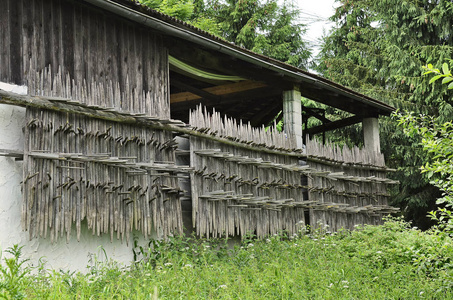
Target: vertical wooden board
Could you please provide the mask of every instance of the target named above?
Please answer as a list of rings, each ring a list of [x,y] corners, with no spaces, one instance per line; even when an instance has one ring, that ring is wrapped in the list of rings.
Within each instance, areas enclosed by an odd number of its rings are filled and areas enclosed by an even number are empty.
[[[68,73],[71,78],[74,78],[75,58],[75,49],[76,45],[74,36],[75,36],[74,26],[75,20],[75,8],[73,3],[65,0],[64,4],[60,2],[61,16],[61,27],[62,37],[61,35],[62,43],[62,57],[61,62],[64,67],[63,74],[65,77]]]
[[[105,81],[108,85],[112,84],[113,85],[118,82],[118,57],[120,52],[117,38],[118,32],[118,23],[109,17],[105,17],[104,23],[105,29],[105,42],[104,40],[106,50],[105,55]],[[114,107],[113,99],[109,99],[108,103],[106,105],[109,107]]]
[[[74,43],[73,47],[74,59],[74,69],[73,78],[76,85],[80,88],[85,77],[85,67],[86,69],[85,60],[85,54],[84,50],[86,50],[87,46],[86,32],[84,19],[86,8],[78,6],[74,6],[73,26],[74,30],[73,34],[73,39]],[[86,100],[83,99],[77,99],[82,102]]]
[[[100,31],[100,27],[99,25],[101,21],[99,18],[99,14],[95,11],[90,11],[89,16],[89,24],[90,28],[89,35],[89,50],[87,54],[88,58],[88,67],[87,82],[91,87],[90,91],[92,94],[91,104],[99,105],[98,100],[94,95],[93,87],[98,83],[99,77],[99,69],[100,65],[103,60],[103,57],[100,57],[100,36],[103,34]]]
[[[96,81],[99,90],[98,91],[99,95],[98,104],[103,107],[107,107],[109,106],[106,101],[106,97],[108,92],[108,83],[109,85],[107,66],[107,61],[108,53],[111,53],[111,48],[107,46],[106,39],[107,41],[107,35],[111,35],[111,29],[107,27],[105,15],[98,12],[97,17],[98,21],[97,26],[97,33],[98,31],[97,39],[98,43],[97,48],[97,57],[98,55],[97,63],[98,65]]]
[[[128,27],[126,23],[121,23],[121,27],[117,29],[119,29],[118,37],[120,53],[119,52],[118,58],[119,78],[119,84],[123,93],[127,92],[126,91],[126,85],[128,73]],[[126,101],[122,96],[119,103],[115,106],[121,109],[119,110],[127,111],[128,107]]]
[[[145,35],[143,31],[137,28],[134,35],[135,37],[134,41],[135,55],[135,83],[136,95],[138,96],[136,106],[136,112],[141,113],[145,113],[144,105],[143,92],[144,92],[143,85],[143,59],[144,53],[142,52],[143,46],[143,39]]]
[[[10,52],[9,43],[9,36],[10,38],[9,29],[9,1],[5,1],[3,5],[3,9],[0,10],[0,81],[7,82],[9,77],[8,71],[9,67],[9,50]]]
[[[22,29],[22,18],[23,20],[22,6],[20,1],[11,1],[9,5],[9,11],[10,15],[9,24],[9,32],[10,36],[9,40],[10,52],[10,80],[14,83],[19,85],[24,83],[22,68],[23,59],[22,54],[22,41],[21,37]]]
[[[91,28],[92,26],[90,18],[89,20],[90,11],[87,7],[83,7],[80,11],[81,19],[81,23],[77,22],[79,29],[81,33],[81,44],[80,51],[77,51],[77,55],[81,55],[76,58],[80,60],[81,64],[77,70],[77,74],[80,74],[80,78],[77,80],[77,84],[81,86],[80,89],[86,88],[86,84],[89,83],[89,79],[91,78],[92,70],[90,55],[91,39]],[[90,100],[85,97],[81,98],[81,100],[84,103],[90,103]],[[85,91],[86,94],[89,91]]]
[[[40,3],[34,1],[33,3],[34,5],[32,9],[34,13],[32,17],[31,24],[29,25],[33,27],[32,35],[33,34],[30,38],[30,50],[31,58],[32,70],[36,72],[42,70],[40,63],[40,53],[42,52],[40,48],[41,36],[41,31],[42,27],[39,25],[42,25],[41,21],[42,15],[42,11]],[[30,74],[32,78],[35,78],[35,74]],[[37,84],[35,84],[35,90],[38,90]]]
[[[61,0],[52,0],[51,17],[52,17],[51,26],[51,34],[52,38],[51,43],[49,48],[46,47],[46,52],[52,52],[51,60],[49,64],[51,65],[52,73],[54,76],[59,72],[65,73],[65,67],[64,63],[63,54],[65,50],[63,47],[63,39],[65,35],[62,28],[63,22],[62,17],[62,9],[63,9]],[[60,91],[58,91],[55,95],[61,96]],[[46,62],[46,66],[48,65]]]
[[[142,63],[143,83],[142,81],[143,90],[147,93],[147,97],[143,100],[144,102],[144,112],[149,116],[153,115],[152,105],[152,101],[154,94],[152,90],[151,91],[153,77],[152,76],[152,67],[153,63],[152,58],[154,53],[153,44],[149,32],[145,33],[144,31],[144,35],[142,45]]]
[[[157,60],[155,65],[157,67],[155,71],[157,76],[156,75],[157,83],[157,103],[159,110],[158,116],[162,118],[169,118],[169,114],[167,114],[167,107],[169,107],[169,94],[166,92],[169,88],[169,75],[167,71],[168,67],[167,54],[168,56],[167,49],[163,47],[162,42],[162,36],[156,36],[156,47]]]
[[[22,41],[22,54],[23,60],[22,65],[23,83],[28,85],[30,80],[34,75],[32,69],[31,63],[32,55],[32,50],[31,46],[33,41],[32,40],[34,27],[33,22],[33,5],[28,2],[30,1],[21,1],[22,5],[22,12],[23,16],[22,23],[22,31],[21,35]],[[29,92],[30,94],[30,87]]]
[[[162,37],[160,37],[161,45],[163,49],[163,74],[162,78],[166,81],[160,84],[164,87],[162,99],[165,101],[162,104],[164,108],[164,111],[163,118],[168,119],[170,118],[170,80],[169,63],[168,58],[169,52],[167,48],[163,48],[162,41]]]
[[[134,113],[136,112],[135,108],[136,104],[134,100],[133,93],[136,87],[136,79],[135,75],[136,69],[136,63],[135,42],[135,38],[136,30],[134,26],[130,25],[129,24],[127,32],[128,39],[126,47],[127,47],[127,57],[128,67],[127,71],[128,81],[128,86],[125,87],[125,92],[127,96],[127,99],[125,99],[128,103],[128,111]]]

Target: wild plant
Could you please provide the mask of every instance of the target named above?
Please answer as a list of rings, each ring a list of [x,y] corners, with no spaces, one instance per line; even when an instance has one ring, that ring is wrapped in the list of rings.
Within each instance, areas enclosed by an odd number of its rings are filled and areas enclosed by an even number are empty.
[[[7,249],[4,251],[12,256],[10,257],[3,257],[4,265],[0,263],[0,298],[9,299],[24,299],[26,296],[24,292],[25,287],[23,283],[25,278],[30,272],[30,267],[25,265],[28,259],[21,259],[23,246],[18,246],[17,244]],[[2,258],[2,254],[0,251],[0,259]]]

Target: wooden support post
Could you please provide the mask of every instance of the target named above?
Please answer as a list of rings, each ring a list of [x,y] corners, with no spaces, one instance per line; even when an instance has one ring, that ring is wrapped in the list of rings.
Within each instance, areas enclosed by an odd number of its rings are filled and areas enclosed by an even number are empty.
[[[289,138],[295,138],[297,148],[301,149],[303,144],[302,123],[301,97],[301,93],[296,86],[293,90],[283,91],[283,110],[284,126],[284,130],[288,137]]]
[[[380,145],[379,128],[378,119],[379,118],[376,117],[372,118],[364,118],[362,122],[362,124],[364,139],[365,148],[380,153]]]

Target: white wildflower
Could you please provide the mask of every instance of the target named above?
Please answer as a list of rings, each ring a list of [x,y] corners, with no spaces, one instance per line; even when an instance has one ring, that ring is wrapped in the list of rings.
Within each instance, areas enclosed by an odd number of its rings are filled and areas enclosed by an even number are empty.
[[[222,289],[226,289],[227,287],[227,285],[221,285],[217,288],[220,289],[221,288]]]
[[[170,262],[166,263],[163,265],[168,267],[173,265],[171,264],[173,263],[168,263]]]

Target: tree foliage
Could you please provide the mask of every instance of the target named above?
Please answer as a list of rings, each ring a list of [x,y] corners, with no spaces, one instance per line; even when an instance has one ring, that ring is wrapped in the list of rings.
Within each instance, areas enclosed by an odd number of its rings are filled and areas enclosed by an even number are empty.
[[[153,9],[164,13],[168,15],[179,19],[185,21],[189,20],[193,14],[194,8],[193,0],[139,0],[140,3],[149,7]]]
[[[288,2],[278,3],[277,0],[197,0],[140,0],[142,4],[159,11],[187,22],[201,29],[223,38],[242,47],[298,67],[306,67],[311,53],[307,44],[302,37],[306,30],[304,25],[297,22],[301,12]]]
[[[403,127],[405,134],[409,137],[420,136],[422,149],[426,154],[427,160],[425,164],[420,168],[430,183],[439,188],[443,193],[441,198],[436,202],[445,206],[438,209],[437,213],[433,212],[430,213],[433,219],[439,222],[442,229],[447,231],[453,234],[453,218],[451,209],[453,206],[453,122],[449,121],[441,122],[437,119],[428,115],[416,115],[412,112],[395,114],[399,122],[399,126]],[[428,71],[423,74],[435,74],[429,82],[431,84],[442,78],[442,84],[447,85],[447,89],[453,89],[453,76],[447,63],[442,64],[442,70],[436,69],[430,64],[424,68]]]
[[[300,67],[306,66],[310,53],[309,49],[302,36],[305,32],[305,26],[297,22],[300,12],[291,4],[285,1],[280,4],[275,0],[268,0],[264,1],[254,0],[210,0],[203,2],[199,0],[196,3],[195,16],[204,16],[212,20],[219,24],[221,35],[223,38],[240,46],[293,65]]]
[[[444,0],[385,0],[381,1],[365,0],[336,0],[339,5],[332,20],[336,22],[336,27],[324,38],[321,52],[318,58],[318,71],[332,80],[395,106],[395,107],[433,116],[439,123],[452,120],[453,110],[451,99],[447,96],[446,89],[432,85],[421,77],[423,71],[422,66],[428,64],[441,65],[453,54],[453,2]],[[417,147],[420,141],[418,136],[407,137],[394,119],[384,119],[381,123],[381,132],[382,150],[387,158],[387,163],[399,171],[393,176],[401,182],[399,189],[395,192],[394,203],[400,205],[411,219],[416,220],[425,216],[427,210],[432,209],[439,194],[438,190],[430,184],[428,180],[419,173],[418,167],[426,162],[426,154]]]

